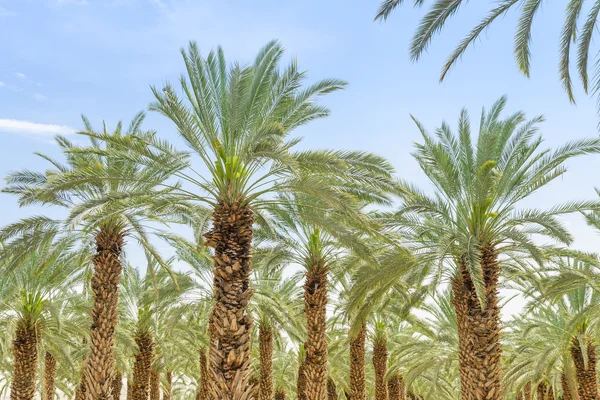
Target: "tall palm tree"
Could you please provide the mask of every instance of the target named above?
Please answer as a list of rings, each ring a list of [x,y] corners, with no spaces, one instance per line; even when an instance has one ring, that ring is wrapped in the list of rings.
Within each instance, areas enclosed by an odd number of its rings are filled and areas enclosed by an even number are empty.
[[[503,265],[517,264],[526,256],[542,265],[542,249],[531,240],[533,235],[541,235],[562,243],[571,243],[572,237],[557,217],[564,214],[599,208],[596,201],[570,202],[555,206],[545,211],[521,208],[522,201],[566,172],[565,162],[576,156],[599,152],[599,139],[588,139],[570,142],[554,151],[541,148],[542,139],[535,134],[540,117],[527,121],[522,111],[503,119],[500,116],[507,101],[503,97],[487,112],[483,112],[476,144],[472,144],[471,129],[467,111],[463,109],[455,134],[445,122],[431,137],[417,121],[424,143],[416,145],[415,158],[436,189],[432,196],[407,183],[403,183],[402,204],[397,212],[388,214],[387,226],[405,238],[405,245],[415,250],[414,260],[403,265],[384,266],[361,282],[364,287],[377,287],[402,278],[407,272],[431,278],[430,286],[435,287],[444,276],[449,276],[454,294],[453,306],[456,313],[459,337],[459,369],[463,400],[482,398],[499,399],[503,391],[501,363],[499,281]],[[375,289],[369,301],[380,294]]]
[[[388,400],[388,389],[386,379],[388,364],[388,343],[386,323],[378,319],[374,325],[374,329],[372,341],[373,343],[373,356],[372,361],[375,373],[375,400]]]
[[[164,264],[154,246],[149,240],[152,233],[142,222],[147,221],[159,221],[163,211],[169,213],[175,208],[148,211],[135,205],[138,201],[145,201],[169,190],[163,182],[171,175],[166,171],[157,171],[135,162],[110,156],[110,150],[117,145],[107,140],[105,146],[92,136],[103,136],[124,141],[138,147],[145,147],[144,141],[151,137],[153,133],[143,132],[140,127],[145,115],[140,113],[133,120],[126,131],[120,122],[112,133],[105,126],[103,132],[94,132],[88,121],[84,118],[85,131],[80,132],[90,136],[90,145],[85,148],[72,143],[65,137],[57,136],[56,141],[64,153],[66,160],[65,165],[42,154],[40,156],[49,161],[54,168],[41,173],[26,170],[10,174],[7,178],[8,185],[3,191],[19,195],[20,206],[35,203],[65,207],[71,212],[64,221],[52,220],[43,216],[29,218],[6,227],[0,236],[4,237],[41,229],[70,231],[74,229],[93,234],[94,245],[93,256],[94,272],[91,283],[94,301],[91,313],[90,350],[84,371],[86,390],[89,399],[111,399],[112,381],[115,373],[113,351],[115,330],[117,323],[118,288],[122,270],[121,259],[126,237],[133,238],[159,263]]]
[[[117,139],[119,146],[128,146],[128,151],[120,152],[122,157],[166,172],[186,184],[177,183],[169,195],[155,198],[153,202],[164,205],[188,201],[212,208],[212,228],[205,233],[206,244],[214,249],[214,293],[216,301],[210,323],[211,346],[209,351],[211,398],[247,398],[249,389],[251,321],[247,313],[247,307],[253,292],[249,285],[250,261],[254,224],[264,221],[263,210],[275,202],[273,193],[310,193],[324,200],[328,207],[345,209],[349,200],[375,197],[381,188],[391,184],[379,176],[387,172],[388,164],[381,166],[380,158],[361,152],[311,151],[291,151],[300,139],[289,137],[294,128],[329,114],[328,109],[316,103],[317,98],[343,88],[346,82],[336,79],[327,79],[303,87],[305,75],[293,60],[285,69],[279,70],[284,48],[274,41],[260,50],[251,66],[228,65],[222,49],[210,52],[206,58],[201,57],[197,45],[191,42],[188,51],[182,51],[187,73],[181,80],[183,99],[169,83],[162,89],[152,88],[156,99],[149,108],[170,118],[175,124],[181,137],[208,173],[201,173],[190,164],[189,157],[175,150],[167,143],[156,138],[144,140],[149,148]],[[105,135],[92,135],[98,140],[115,140]],[[334,186],[329,176],[339,177]]]
[[[562,27],[559,44],[559,74],[561,83],[571,102],[575,102],[570,71],[574,49],[576,45],[576,67],[585,93],[597,91],[600,84],[600,75],[596,74],[591,84],[588,71],[591,47],[600,11],[600,0],[574,0],[565,3],[565,19]],[[518,68],[528,78],[530,74],[531,45],[533,21],[541,9],[542,0],[521,1],[517,0],[503,0],[498,2],[492,2],[490,11],[459,43],[447,59],[441,71],[440,81],[443,81],[449,71],[462,56],[470,45],[476,42],[480,35],[496,21],[514,9],[518,9],[519,16],[514,39],[514,55]],[[410,58],[414,61],[418,61],[427,49],[434,36],[442,31],[447,20],[458,12],[468,1],[458,0],[434,0],[421,20],[410,44]],[[376,16],[375,20],[386,20],[393,10],[402,4],[404,0],[383,0]],[[415,6],[424,6],[425,0],[414,1]]]

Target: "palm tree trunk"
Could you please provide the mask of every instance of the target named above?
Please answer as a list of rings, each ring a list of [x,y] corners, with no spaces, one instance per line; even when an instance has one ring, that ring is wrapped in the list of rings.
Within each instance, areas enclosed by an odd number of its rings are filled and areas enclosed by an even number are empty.
[[[149,400],[160,400],[160,375],[158,371],[153,368],[151,368],[150,377],[150,389]]]
[[[328,400],[336,400],[338,399],[337,390],[336,386],[334,382],[331,378],[328,378],[327,383],[327,396]]]
[[[37,352],[38,334],[34,325],[28,320],[19,322],[16,331],[15,338],[13,342],[14,370],[10,396],[11,400],[31,400],[35,397],[36,384],[37,362]]]
[[[573,399],[572,393],[569,384],[567,376],[565,374],[561,374],[561,386],[563,395],[562,398],[564,400],[576,400],[578,399]]]
[[[524,387],[524,396],[525,400],[532,400],[532,383],[528,381]]]
[[[404,400],[404,383],[402,377],[398,374],[394,374],[388,381],[388,392],[389,400]]]
[[[277,390],[275,393],[275,400],[284,400],[286,399],[286,395],[285,391],[281,390]]]
[[[364,322],[356,335],[356,336],[350,339],[350,396],[351,400],[366,400],[365,377],[365,358],[366,336],[366,325]]]
[[[571,345],[571,353],[575,366],[576,377],[579,388],[579,394],[580,400],[593,400],[597,399],[598,395],[597,361],[596,346],[592,344],[591,339],[586,339],[586,343],[584,343],[587,348],[586,354],[587,358],[587,365],[584,360],[581,344],[577,338],[573,338]]]
[[[166,380],[165,385],[163,389],[163,400],[171,400],[172,396],[172,371],[166,371],[165,378]]]
[[[272,380],[273,368],[273,334],[271,329],[259,325],[259,342],[260,364],[259,392],[258,399],[261,400],[273,400],[273,384]]]
[[[116,371],[115,377],[113,379],[112,392],[113,396],[113,400],[118,400],[121,398],[121,394],[123,383],[123,376],[121,372],[120,371]]]
[[[451,282],[454,294],[453,303],[456,312],[459,341],[459,374],[461,385],[461,400],[501,400],[503,391],[502,384],[500,329],[500,308],[498,302],[498,282],[500,269],[497,258],[497,253],[491,246],[483,246],[481,260],[486,301],[483,309],[476,295],[475,288],[464,262],[460,262],[460,274]]]
[[[132,400],[148,400],[151,370],[152,370],[151,366],[153,355],[153,351],[154,345],[151,333],[145,329],[138,329],[135,336],[135,341],[137,345],[138,349],[133,367],[133,377]]]
[[[518,392],[517,390],[516,396],[516,400],[523,400],[523,393],[520,389]]]
[[[324,260],[318,260],[314,265],[310,266],[306,274],[304,288],[304,293],[305,307],[304,312],[306,320],[307,338],[305,343],[306,357],[306,364],[305,371],[307,384],[306,389],[307,400],[326,400],[327,396],[327,358],[326,317],[327,295],[327,269]]]
[[[305,371],[306,363],[303,359],[299,366],[298,370],[297,383],[297,399],[300,400],[307,400],[306,391],[307,380]]]
[[[55,388],[56,366],[56,361],[52,355],[46,351],[44,361],[44,400],[54,400],[55,394]]]
[[[387,385],[385,381],[385,377],[387,372],[387,360],[388,356],[387,345],[387,341],[381,338],[376,338],[373,344],[373,360],[372,358],[375,374],[375,400],[388,400],[388,394]]]
[[[536,400],[547,400],[546,394],[547,392],[547,386],[545,382],[542,382],[538,384],[537,389],[537,395]]]
[[[112,393],[112,381],[115,371],[115,360],[113,355],[115,331],[118,319],[117,307],[118,299],[118,288],[122,272],[122,268],[120,256],[124,243],[124,233],[118,228],[104,224],[100,229],[95,238],[96,244],[96,253],[93,259],[94,269],[91,285],[94,299],[91,314],[92,322],[90,330],[90,351],[84,371],[84,379],[86,387],[86,400],[113,400]]]
[[[127,380],[127,400],[132,400],[133,398],[133,384],[132,380],[128,379]]]
[[[196,400],[208,400],[208,392],[209,388],[208,379],[208,368],[206,354],[206,350],[202,347],[199,352],[199,357],[200,373],[198,386],[197,391]]]
[[[551,384],[548,389],[547,396],[547,400],[555,400],[554,396],[553,387]]]
[[[205,234],[207,245],[214,248],[214,284],[215,304],[209,322],[210,347],[209,354],[209,365],[210,379],[209,398],[215,400],[228,399],[243,399],[247,397],[249,388],[248,382],[251,370],[250,352],[251,348],[251,331],[253,322],[247,311],[247,307],[253,292],[250,287],[251,253],[253,232],[252,228],[254,217],[252,212],[248,207],[235,204],[219,203],[213,211],[212,219],[213,225],[211,231]]]

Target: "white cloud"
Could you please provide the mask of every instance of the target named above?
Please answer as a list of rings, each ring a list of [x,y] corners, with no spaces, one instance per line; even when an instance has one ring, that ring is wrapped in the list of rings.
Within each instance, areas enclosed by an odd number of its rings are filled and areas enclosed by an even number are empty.
[[[0,131],[9,133],[47,136],[51,136],[56,134],[67,135],[72,134],[76,131],[73,128],[63,125],[43,124],[20,120],[10,119],[0,119]]]
[[[0,81],[0,87],[6,86],[4,85],[6,84],[2,81]]]
[[[5,8],[0,6],[0,17],[4,17],[13,16],[15,15],[15,13],[6,9]]]
[[[34,99],[39,102],[48,100],[48,97],[39,93],[35,93],[33,96]]]
[[[26,77],[26,75],[22,73],[18,72],[14,74],[16,75],[15,76],[20,79],[25,79]]]

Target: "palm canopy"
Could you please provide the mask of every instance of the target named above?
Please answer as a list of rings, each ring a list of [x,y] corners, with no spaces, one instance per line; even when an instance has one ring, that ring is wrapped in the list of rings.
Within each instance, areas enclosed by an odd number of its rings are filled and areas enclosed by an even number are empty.
[[[457,265],[462,262],[473,281],[480,301],[485,301],[482,295],[484,288],[480,259],[482,250],[488,246],[502,254],[501,263],[519,265],[522,257],[534,259],[539,265],[543,265],[543,253],[547,246],[541,246],[532,240],[532,235],[570,245],[572,237],[560,219],[560,215],[592,209],[597,210],[600,204],[596,201],[572,201],[544,210],[522,208],[520,203],[543,187],[564,175],[567,170],[565,163],[573,157],[600,151],[600,140],[595,138],[572,141],[555,150],[542,148],[542,138],[537,133],[542,117],[527,120],[524,113],[518,112],[505,118],[500,117],[507,100],[503,97],[488,110],[482,113],[476,142],[472,142],[471,124],[466,110],[462,110],[458,123],[458,132],[454,134],[448,124],[443,123],[433,136],[415,119],[424,141],[418,144],[413,155],[433,185],[435,191],[429,194],[406,182],[402,183],[402,204],[397,212],[382,214],[386,225],[404,239],[404,245],[413,250],[413,260],[400,265],[393,263],[383,266],[362,284],[378,284],[384,275],[388,283],[391,277],[400,277],[408,271],[419,271],[419,275],[432,277],[432,287],[445,275],[452,277],[458,272]]]
[[[576,45],[576,66],[585,92],[597,90],[600,83],[598,74],[590,86],[588,69],[590,48],[597,25],[597,19],[600,12],[600,0],[574,0],[566,3],[565,19],[561,31],[559,46],[559,73],[561,82],[571,101],[574,102],[574,97],[570,72],[573,49]],[[527,78],[530,73],[532,30],[533,21],[541,9],[542,0],[500,0],[494,5],[486,16],[460,42],[448,58],[441,72],[440,80],[444,79],[450,69],[461,57],[469,46],[474,43],[486,29],[512,9],[519,9],[519,16],[514,37],[514,56],[519,69]],[[434,36],[441,32],[447,20],[459,11],[467,2],[462,0],[434,0],[421,20],[410,44],[410,58],[416,61],[426,51]],[[375,20],[386,20],[393,10],[403,4],[405,0],[385,0],[381,3]],[[425,5],[425,0],[414,0],[415,8]],[[582,29],[577,28],[581,23]]]

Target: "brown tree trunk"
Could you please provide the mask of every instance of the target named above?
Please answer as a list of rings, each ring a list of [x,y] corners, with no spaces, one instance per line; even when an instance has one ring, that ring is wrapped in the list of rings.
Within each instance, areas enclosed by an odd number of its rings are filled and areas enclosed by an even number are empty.
[[[122,268],[120,256],[124,243],[124,233],[118,228],[106,225],[101,227],[95,238],[96,244],[96,253],[93,259],[94,269],[91,285],[94,299],[91,314],[92,323],[90,330],[90,351],[84,371],[84,379],[86,387],[86,400],[113,400],[112,393],[112,381],[115,371],[115,362],[113,354],[115,329],[118,321],[117,305],[118,301],[118,288],[122,272]]]
[[[388,381],[388,392],[389,400],[405,400],[404,391],[404,383],[402,377],[398,374],[394,374]]]
[[[547,400],[547,395],[546,397],[547,391],[547,386],[545,382],[542,382],[538,384],[537,389],[537,395],[536,399],[539,400]]]
[[[123,383],[123,376],[121,372],[120,371],[116,371],[115,377],[113,379],[112,392],[113,396],[113,400],[118,400],[121,398],[121,394]]]
[[[247,307],[253,292],[250,286],[251,258],[252,239],[253,213],[246,205],[220,203],[214,208],[212,218],[213,226],[211,231],[205,234],[207,245],[214,248],[214,286],[215,304],[209,322],[210,345],[209,356],[210,363],[209,398],[213,400],[242,400],[248,398],[250,367],[251,332],[253,321],[247,311]]]
[[[150,377],[150,389],[149,400],[160,400],[160,375],[158,371],[153,368],[151,368]]]
[[[54,400],[55,394],[55,388],[56,366],[56,361],[52,355],[46,351],[44,361],[44,400]]]
[[[570,390],[568,379],[566,375],[565,374],[561,374],[561,387],[563,395],[562,398],[564,400],[578,400],[577,397],[574,399],[572,395],[571,388]]]
[[[372,358],[375,374],[375,400],[388,400],[388,394],[387,385],[385,381],[385,377],[387,372],[387,360],[388,356],[387,345],[387,341],[382,338],[375,338],[373,345],[373,360]]]
[[[171,400],[172,396],[172,371],[166,371],[165,378],[165,385],[163,389],[163,400]]]
[[[326,317],[327,295],[327,267],[324,260],[315,260],[314,265],[310,266],[305,278],[304,291],[304,295],[305,305],[304,312],[306,320],[307,338],[305,343],[306,357],[306,364],[305,368],[306,380],[306,392],[307,400],[326,400],[327,396],[327,358]]]
[[[327,396],[328,400],[337,400],[338,398],[337,390],[335,382],[330,378],[328,378],[327,383]]]
[[[260,326],[259,329],[259,342],[260,364],[259,392],[258,397],[259,400],[273,400],[273,384],[272,380],[273,368],[273,334],[271,329]]]
[[[306,363],[304,359],[300,364],[299,366],[297,380],[297,399],[300,400],[307,400],[306,392],[307,380],[305,372],[305,367]]]
[[[199,352],[199,357],[200,373],[197,391],[196,400],[208,400],[209,391],[208,376],[209,378],[206,351],[204,348],[201,348]]]
[[[363,323],[356,336],[350,339],[350,398],[353,400],[366,400],[365,375],[365,358],[366,336],[366,324]]]
[[[37,351],[38,335],[34,325],[31,321],[28,320],[18,323],[16,330],[15,338],[13,342],[14,370],[10,396],[11,400],[31,400],[35,397],[37,366]]]
[[[286,395],[285,391],[281,390],[277,390],[276,392],[275,390],[275,400],[284,400],[286,399]]]
[[[528,381],[524,387],[524,396],[525,400],[532,400],[532,383]]]
[[[132,400],[148,400],[149,394],[150,379],[154,345],[153,339],[151,333],[145,329],[138,329],[135,336],[135,340],[138,350],[135,356],[135,361],[133,367],[133,375]]]
[[[485,245],[482,250],[481,259],[486,302],[483,310],[477,297],[474,285],[464,262],[460,262],[460,274],[451,282],[454,294],[453,303],[456,312],[459,341],[459,374],[461,385],[461,400],[501,400],[503,391],[501,361],[502,348],[500,341],[500,308],[498,302],[498,282],[500,269],[497,258],[497,253],[492,247]]]
[[[127,380],[127,400],[132,400],[133,398],[133,384],[132,380],[128,379]]]
[[[518,390],[520,391],[517,391],[516,396],[516,400],[523,400],[523,395],[522,391]]]
[[[590,339],[586,339],[587,353],[587,366],[584,359],[580,344],[577,338],[573,338],[571,345],[571,353],[575,366],[576,377],[579,388],[579,394],[580,400],[596,400],[598,396],[597,358],[596,347]]]
[[[554,393],[552,385],[550,385],[548,389],[547,396],[547,400],[555,400],[554,395]]]

